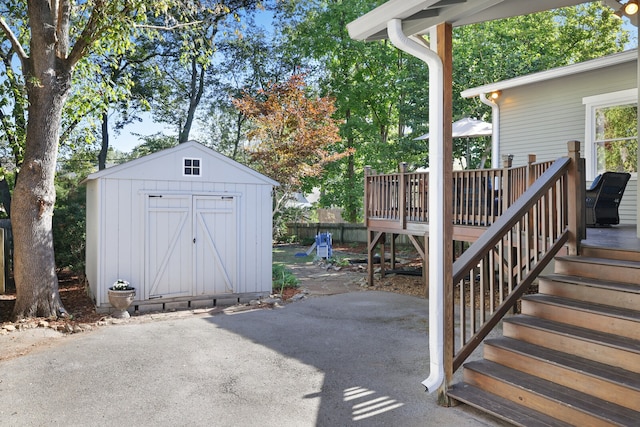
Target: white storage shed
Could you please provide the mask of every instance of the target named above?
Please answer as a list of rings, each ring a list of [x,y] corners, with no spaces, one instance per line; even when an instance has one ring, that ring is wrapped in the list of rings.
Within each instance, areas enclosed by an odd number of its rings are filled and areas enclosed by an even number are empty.
[[[85,181],[87,187],[86,226],[86,274],[97,308],[106,312],[110,307],[106,291],[118,279],[128,280],[136,289],[136,298],[132,306],[151,306],[165,309],[167,303],[189,305],[192,301],[228,298],[256,298],[271,293],[272,241],[272,190],[278,183],[194,141],[189,142],[89,175]]]

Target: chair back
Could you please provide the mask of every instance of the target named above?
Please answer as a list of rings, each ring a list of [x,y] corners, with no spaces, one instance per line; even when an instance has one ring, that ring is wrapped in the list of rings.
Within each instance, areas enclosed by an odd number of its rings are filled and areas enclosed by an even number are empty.
[[[608,201],[619,204],[631,175],[629,173],[609,172],[604,172],[596,184],[596,189],[599,189],[598,200],[603,202]]]
[[[597,177],[590,188],[586,192],[587,225],[610,225],[619,223],[618,207],[626,187],[631,175],[629,173],[613,172],[606,172]]]

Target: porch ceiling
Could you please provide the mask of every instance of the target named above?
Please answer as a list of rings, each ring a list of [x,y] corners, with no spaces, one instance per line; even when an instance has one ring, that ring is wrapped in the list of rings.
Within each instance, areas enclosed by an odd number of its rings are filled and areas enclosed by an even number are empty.
[[[510,17],[529,14],[551,9],[575,5],[587,2],[583,0],[390,0],[363,16],[353,21],[347,25],[350,37],[356,40],[378,40],[387,38],[387,22],[393,19],[401,19],[403,26],[403,31],[407,36],[424,33],[433,26],[446,22],[455,27]]]

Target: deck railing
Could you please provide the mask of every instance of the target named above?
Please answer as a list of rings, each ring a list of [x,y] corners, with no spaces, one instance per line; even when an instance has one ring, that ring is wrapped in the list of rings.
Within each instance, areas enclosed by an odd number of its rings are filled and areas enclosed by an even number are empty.
[[[453,282],[444,286],[453,286],[444,292],[449,296],[445,302],[446,330],[445,346],[453,350],[453,357],[445,360],[448,383],[452,375],[504,316],[515,308],[520,297],[527,292],[532,283],[563,246],[567,245],[568,253],[573,254],[578,252],[578,242],[584,234],[584,219],[581,206],[584,200],[584,167],[579,155],[579,143],[572,141],[570,145],[570,156],[553,162],[524,192],[453,264]]]
[[[530,156],[528,165],[512,168],[453,171],[452,188],[454,196],[453,221],[455,225],[489,226],[516,200],[522,195],[531,184],[550,166],[551,162],[535,163],[535,156]],[[399,173],[387,174],[374,174],[369,167],[365,169],[365,211],[366,219],[386,220],[396,222],[399,228],[405,229],[407,222],[428,223],[428,172],[406,172],[406,164],[401,164]]]
[[[505,315],[516,308],[520,297],[529,290],[531,284],[559,251],[564,247],[571,256],[579,252],[579,240],[585,236],[584,206],[584,160],[580,158],[579,141],[569,141],[569,156],[552,162],[535,163],[535,156],[530,156],[527,166],[511,168],[453,172],[453,225],[480,226],[487,227],[452,265],[451,282],[429,284],[429,286],[444,286],[444,368],[446,379],[440,391],[440,400],[447,401],[446,392],[454,373]],[[367,227],[381,235],[401,228],[406,229],[409,222],[428,222],[428,173],[407,173],[404,164],[398,173],[378,176],[369,170],[365,171],[365,210]],[[369,250],[380,240],[376,237],[370,240]],[[409,236],[416,246],[420,247],[413,237],[410,230]],[[373,280],[371,263],[369,282]]]

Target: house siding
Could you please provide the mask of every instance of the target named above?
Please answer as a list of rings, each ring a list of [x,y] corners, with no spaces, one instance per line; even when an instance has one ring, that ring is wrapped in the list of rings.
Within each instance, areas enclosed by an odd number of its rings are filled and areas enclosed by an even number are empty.
[[[538,161],[548,161],[567,155],[567,140],[581,140],[581,149],[584,154],[585,124],[586,112],[582,100],[585,97],[623,90],[637,87],[637,67],[635,62],[629,62],[604,69],[590,71],[504,90],[500,102],[500,154],[514,154],[513,166],[525,165],[529,154],[535,154]],[[637,176],[633,176],[625,191],[619,211],[622,224],[636,224]]]

